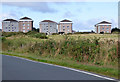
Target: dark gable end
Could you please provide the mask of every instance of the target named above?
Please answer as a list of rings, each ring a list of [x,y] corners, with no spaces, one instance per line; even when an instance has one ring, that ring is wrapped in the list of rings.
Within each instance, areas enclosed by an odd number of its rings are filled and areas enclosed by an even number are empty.
[[[71,21],[66,19],[61,21],[59,22],[73,22]]]
[[[105,21],[103,21],[99,23],[97,24],[110,24],[112,23]]]
[[[22,17],[24,18],[20,18],[20,20],[29,19],[27,20],[31,20],[33,19],[26,17]]]
[[[56,23],[56,22],[49,20],[44,20],[40,22],[49,22]]]
[[[17,20],[13,19],[6,19],[2,21],[10,21],[19,22]]]

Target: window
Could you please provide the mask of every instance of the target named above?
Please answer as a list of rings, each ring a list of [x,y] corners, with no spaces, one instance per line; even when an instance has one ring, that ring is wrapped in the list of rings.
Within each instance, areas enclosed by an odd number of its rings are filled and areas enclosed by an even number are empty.
[[[14,29],[14,27],[11,28]]]
[[[46,27],[48,27],[47,25]]]
[[[14,31],[13,29],[12,31]]]
[[[62,30],[65,31],[65,29]]]
[[[22,25],[25,26],[25,24]]]
[[[65,26],[62,27],[65,28]]]
[[[69,28],[69,26],[66,27]]]
[[[10,30],[10,27],[9,28]]]
[[[25,29],[25,27],[22,28]]]
[[[10,30],[9,29],[9,31],[10,31]]]
[[[22,31],[25,32],[25,30]]]
[[[103,30],[105,29],[103,28],[102,28]]]
[[[12,26],[13,26],[13,25],[12,24]]]
[[[102,25],[103,27],[105,26],[103,25]]]
[[[15,28],[16,30],[16,27]]]
[[[109,30],[109,28],[105,28],[108,30]]]
[[[51,25],[50,27],[52,27]]]
[[[6,28],[7,30],[7,27]]]
[[[27,27],[28,29],[30,28],[28,27]]]

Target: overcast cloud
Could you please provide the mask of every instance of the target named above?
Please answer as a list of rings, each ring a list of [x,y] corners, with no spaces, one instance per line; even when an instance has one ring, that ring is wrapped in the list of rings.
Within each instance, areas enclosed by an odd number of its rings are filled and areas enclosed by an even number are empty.
[[[21,8],[26,8],[30,9],[34,11],[38,11],[44,13],[50,12],[49,13],[57,12],[57,10],[55,10],[55,9],[50,7],[47,2],[5,2],[1,4],[9,6],[15,6]]]

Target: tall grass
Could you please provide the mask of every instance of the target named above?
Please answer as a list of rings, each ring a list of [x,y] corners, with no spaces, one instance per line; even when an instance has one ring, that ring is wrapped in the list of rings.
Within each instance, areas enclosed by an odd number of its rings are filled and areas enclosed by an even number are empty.
[[[102,66],[112,66],[117,67],[118,58],[117,47],[117,42],[113,40],[107,40],[101,41],[100,38],[95,37],[90,39],[91,38],[84,38],[80,37],[80,36],[75,39],[67,35],[66,35],[62,37],[64,39],[57,41],[56,41],[52,39],[48,39],[44,41],[38,42],[40,41],[36,41],[34,42],[30,40],[31,41],[29,41],[22,39],[21,40],[17,38],[15,39],[4,38],[2,44],[3,45],[2,47],[3,51],[12,52],[26,53],[25,54],[33,53],[38,56],[40,57],[45,56],[53,58],[60,58],[58,57],[62,56],[62,58],[68,58],[72,61],[74,61],[84,63],[95,65]]]

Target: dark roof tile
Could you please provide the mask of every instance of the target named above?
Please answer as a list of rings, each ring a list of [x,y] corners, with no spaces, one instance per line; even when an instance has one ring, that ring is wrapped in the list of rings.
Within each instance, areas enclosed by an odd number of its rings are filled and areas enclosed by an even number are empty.
[[[65,19],[61,21],[59,22],[72,22],[72,21]]]
[[[19,22],[17,20],[13,19],[6,19],[2,21],[12,21]]]
[[[26,17],[21,18],[19,19],[22,20],[27,19],[31,20],[33,19]]]
[[[44,20],[40,22],[49,22],[56,23],[56,22],[49,20]]]
[[[103,21],[99,23],[97,24],[110,24],[112,23],[105,21]]]

